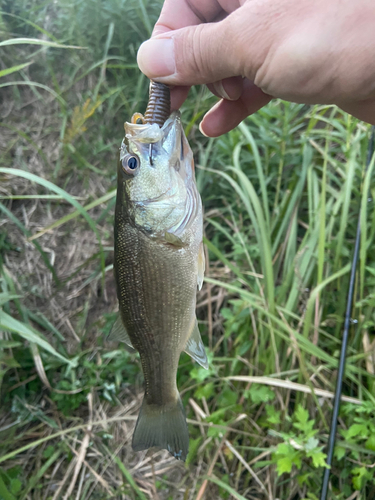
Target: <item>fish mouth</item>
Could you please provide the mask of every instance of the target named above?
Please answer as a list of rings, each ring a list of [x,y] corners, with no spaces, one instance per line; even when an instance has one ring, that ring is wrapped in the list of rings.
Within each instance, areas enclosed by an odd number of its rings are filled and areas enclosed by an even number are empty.
[[[172,129],[181,129],[181,117],[180,112],[174,111],[161,127],[155,123],[151,124],[147,123],[140,123],[142,124],[125,122],[124,126],[125,130],[125,137],[131,142],[135,142],[145,144],[154,144],[159,142],[163,142],[166,140]]]
[[[184,133],[181,122],[181,116],[179,111],[174,111],[161,128],[156,124],[149,124],[125,123],[125,141],[122,147],[135,152],[139,152],[142,157],[149,159],[149,165],[153,167],[153,157],[161,153],[169,155],[169,166],[175,170],[184,179],[188,178],[187,170],[184,165],[190,152],[192,158],[191,150]]]

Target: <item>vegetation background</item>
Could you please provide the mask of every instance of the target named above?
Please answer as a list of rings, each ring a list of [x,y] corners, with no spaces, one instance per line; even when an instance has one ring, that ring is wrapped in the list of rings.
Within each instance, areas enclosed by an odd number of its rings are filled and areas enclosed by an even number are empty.
[[[274,101],[223,137],[211,140],[200,135],[197,124],[214,99],[205,89],[194,88],[182,109],[183,122],[196,159],[197,182],[205,207],[205,228],[208,266],[205,284],[198,297],[198,318],[211,363],[208,372],[198,367],[183,353],[177,378],[189,420],[191,440],[187,464],[181,464],[164,451],[133,453],[129,443],[142,396],[142,380],[139,358],[106,341],[117,307],[112,269],[116,160],[125,122],[136,111],[144,112],[149,83],[136,66],[137,47],[149,36],[162,4],[155,0],[0,0],[0,369],[1,391],[0,430],[0,498],[5,500],[168,499],[317,499],[321,483],[353,247],[360,208],[361,242],[341,417],[331,481],[331,499],[373,499],[375,495],[375,355],[374,306],[375,290],[375,193],[373,161],[365,174],[369,127],[333,107],[306,106]]]

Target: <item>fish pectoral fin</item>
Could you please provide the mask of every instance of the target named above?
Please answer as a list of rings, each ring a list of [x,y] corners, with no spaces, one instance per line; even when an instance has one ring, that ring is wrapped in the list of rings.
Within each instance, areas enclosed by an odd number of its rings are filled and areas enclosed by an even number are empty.
[[[198,290],[201,290],[203,284],[205,268],[205,258],[203,242],[201,242],[198,255],[198,269],[197,280]]]
[[[208,361],[204,346],[202,341],[198,326],[197,320],[195,318],[194,326],[191,334],[184,349],[184,351],[196,361],[200,365],[207,370],[209,366]]]
[[[127,345],[127,349],[132,353],[136,352],[132,344],[128,334],[123,324],[120,313],[118,317],[113,325],[111,330],[107,338],[108,341],[118,341],[123,342]]]
[[[179,248],[185,247],[186,245],[179,237],[174,234],[167,231],[165,231],[164,236],[165,241],[169,244]]]

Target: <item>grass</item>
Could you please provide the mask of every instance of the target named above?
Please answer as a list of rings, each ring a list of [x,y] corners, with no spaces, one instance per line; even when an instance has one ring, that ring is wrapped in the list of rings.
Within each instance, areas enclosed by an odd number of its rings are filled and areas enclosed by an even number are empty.
[[[190,452],[185,466],[163,451],[133,454],[129,443],[142,396],[142,381],[139,358],[104,340],[115,318],[117,304],[113,276],[113,218],[117,153],[123,131],[123,123],[133,112],[145,110],[148,82],[134,64],[138,45],[147,38],[160,10],[161,2],[142,0],[64,0],[60,2],[29,0],[3,1],[0,22],[1,65],[0,144],[0,361],[1,404],[0,421],[0,499],[78,499],[275,499],[317,499],[323,471],[355,233],[360,208],[361,243],[341,415],[331,481],[331,499],[374,498],[375,412],[374,316],[375,268],[374,160],[365,173],[369,127],[331,106],[306,106],[278,101],[272,102],[228,134],[214,140],[199,134],[198,121],[215,100],[204,89],[194,88],[181,113],[196,160],[197,183],[205,205],[206,280],[197,302],[198,318],[211,365],[208,371],[194,365],[187,355],[182,354],[177,378],[189,421]]]

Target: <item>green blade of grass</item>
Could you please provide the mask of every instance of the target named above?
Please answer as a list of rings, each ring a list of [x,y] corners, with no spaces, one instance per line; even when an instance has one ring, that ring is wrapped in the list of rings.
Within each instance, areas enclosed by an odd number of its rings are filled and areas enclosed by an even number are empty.
[[[148,14],[147,16],[147,11],[144,2],[144,0],[139,0],[139,5],[142,15],[142,20],[145,27],[147,31],[149,36],[151,36],[152,32],[152,26]]]
[[[9,491],[6,487],[1,475],[0,476],[0,495],[2,499],[3,500],[16,500],[16,499]]]
[[[261,250],[262,271],[265,281],[266,288],[267,304],[271,312],[273,312],[275,307],[274,294],[274,276],[271,249],[270,234],[268,225],[258,197],[254,188],[248,177],[241,171],[236,168],[229,167],[229,170],[236,172],[236,173],[240,180],[242,186],[242,190],[238,190],[242,199],[246,198],[253,208],[249,213],[250,217],[252,217],[252,223],[258,227],[259,240],[258,240]]]
[[[15,224],[28,239],[31,235],[30,231],[19,221],[17,217],[15,217],[13,213],[8,210],[1,202],[0,205],[0,210]],[[46,254],[43,250],[39,243],[40,242],[31,242],[39,252],[46,266],[51,272],[56,285],[60,286],[60,281],[53,266],[51,264]]]
[[[277,335],[286,341],[290,342],[290,334],[294,337],[297,342],[299,347],[304,350],[310,355],[325,361],[330,366],[336,368],[338,363],[337,359],[330,355],[314,344],[307,338],[286,324],[275,315],[265,310],[264,305],[255,294],[253,294],[236,286],[214,279],[206,277],[205,282],[220,286],[241,296],[248,301],[251,306],[255,309],[269,317],[272,322],[278,327],[275,331]],[[354,367],[348,366],[348,372]],[[270,327],[267,324],[265,326]]]
[[[59,457],[61,454],[61,450],[58,449],[50,456],[42,466],[29,480],[26,489],[22,493],[19,500],[24,500],[27,496],[31,489],[33,489],[37,484],[44,476],[48,470]]]
[[[11,86],[16,86],[18,85],[23,86],[36,87],[45,90],[55,97],[64,107],[68,107],[66,102],[59,94],[49,87],[43,84],[37,82],[29,81],[13,81],[15,82],[10,82],[2,84],[0,84],[0,88],[3,88]]]
[[[3,292],[1,293],[0,294],[0,307],[10,301],[14,299],[17,299],[21,297],[21,296],[15,294],[11,294],[7,292]]]
[[[0,78],[7,75],[11,74],[27,67],[31,65],[33,63],[31,62],[27,63],[26,63],[19,65],[14,66],[0,71]]]
[[[328,284],[349,272],[351,268],[351,264],[347,264],[346,266],[341,269],[324,280],[317,286],[314,289],[311,293],[307,303],[303,331],[303,335],[306,339],[308,337],[312,322],[312,317],[316,299],[320,293]]]
[[[132,487],[136,494],[139,499],[143,500],[148,500],[146,497],[139,488],[133,478],[131,474],[126,468],[117,455],[112,454],[108,448],[107,451],[109,453],[113,460],[117,465],[126,480],[131,487]]]
[[[346,177],[345,182],[342,193],[342,197],[341,201],[342,205],[340,220],[340,225],[339,230],[337,234],[337,243],[334,261],[334,269],[337,269],[343,250],[343,245],[345,233],[346,229],[347,229],[349,212],[355,172],[355,155],[356,151],[354,151],[346,166]]]
[[[90,227],[93,231],[97,238],[101,253],[100,252],[102,274],[103,282],[103,290],[104,288],[105,258],[100,236],[97,228],[95,223],[84,208],[79,204],[77,200],[65,191],[54,184],[32,173],[12,168],[0,168],[0,173],[12,175],[22,177],[30,181],[35,182],[43,186],[61,196],[78,210],[88,223]]]
[[[30,235],[29,241],[32,241],[38,238],[47,232],[58,227],[75,218],[82,213],[78,210],[77,210],[65,216],[31,236]],[[116,196],[116,190],[113,190],[94,201],[84,206],[83,209],[87,211],[97,206],[110,200]]]
[[[47,158],[43,151],[38,146],[30,137],[30,136],[17,128],[7,123],[1,122],[0,123],[0,127],[4,127],[14,132],[21,137],[27,141],[37,152],[43,161],[46,167],[52,170],[52,167],[51,167]]]
[[[57,43],[59,43],[58,39],[55,38],[52,34],[41,27],[35,23],[27,19],[17,15],[7,12],[1,11],[1,15],[3,16],[7,16],[12,18],[20,20],[27,25],[31,26],[53,41]]]
[[[374,168],[375,160],[375,154],[374,154],[368,167],[365,175],[361,200],[360,224],[361,232],[361,242],[359,258],[360,284],[360,300],[363,300],[364,295],[365,279],[365,270],[367,253],[369,249],[371,242],[367,242],[367,220],[368,202],[368,198],[370,191],[370,184],[372,180],[372,176]]]
[[[230,486],[222,481],[218,479],[214,476],[206,476],[205,479],[211,482],[224,489],[232,496],[236,499],[239,500],[246,500],[246,498],[240,494]]]
[[[266,223],[269,229],[270,218],[269,211],[269,201],[264,173],[264,169],[262,165],[260,156],[258,148],[253,136],[250,130],[243,121],[238,127],[239,129],[246,139],[253,153],[259,182],[262,196],[263,207],[263,211]]]
[[[76,363],[66,358],[57,352],[47,341],[42,338],[40,333],[35,330],[30,326],[28,326],[12,317],[3,311],[0,310],[0,327],[8,331],[10,331],[19,335],[23,338],[28,341],[36,344],[46,351],[58,358],[65,363],[73,367],[74,367]]]

